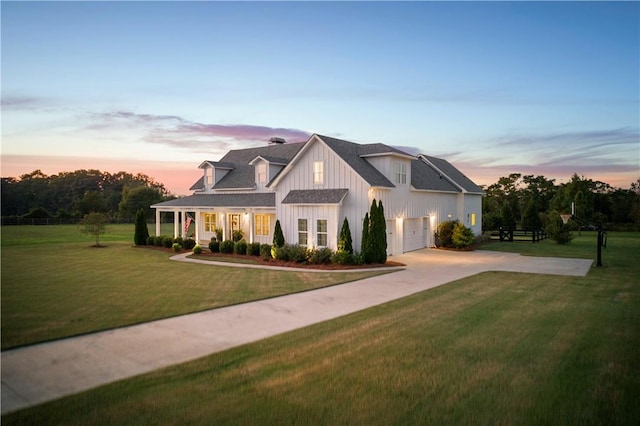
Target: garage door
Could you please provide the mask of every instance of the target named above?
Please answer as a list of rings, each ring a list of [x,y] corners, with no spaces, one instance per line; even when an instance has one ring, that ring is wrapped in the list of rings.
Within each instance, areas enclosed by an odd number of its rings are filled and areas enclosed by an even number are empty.
[[[405,219],[403,222],[403,252],[415,250],[423,248],[426,246],[426,239],[424,235],[423,224],[423,218],[415,218],[413,219]]]

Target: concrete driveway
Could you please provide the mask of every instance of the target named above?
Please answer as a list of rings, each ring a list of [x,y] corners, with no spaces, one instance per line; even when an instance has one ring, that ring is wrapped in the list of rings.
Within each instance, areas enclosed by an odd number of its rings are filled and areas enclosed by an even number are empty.
[[[484,251],[457,252],[424,249],[393,257],[408,266],[398,272],[331,287],[156,321],[138,325],[4,351],[1,355],[2,383],[2,414],[38,404],[119,380],[198,358],[244,344],[334,318],[400,298],[485,271],[502,271],[585,276],[591,267],[592,260],[526,257],[515,254]]]

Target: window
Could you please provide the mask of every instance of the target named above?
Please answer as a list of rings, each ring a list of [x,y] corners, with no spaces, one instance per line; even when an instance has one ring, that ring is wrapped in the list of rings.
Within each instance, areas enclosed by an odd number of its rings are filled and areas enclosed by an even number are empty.
[[[407,172],[406,163],[400,162],[396,162],[394,165],[394,179],[395,183],[400,184],[406,184],[407,180]]]
[[[204,216],[204,231],[207,232],[214,232],[216,227],[216,222],[217,222],[215,213],[205,213]]]
[[[256,214],[254,216],[255,230],[255,234],[258,235],[268,236],[270,233],[270,215],[266,214]]]
[[[475,213],[471,213],[471,226],[475,226],[476,224],[476,215]]]
[[[326,247],[327,245],[327,220],[320,219],[318,220],[317,221],[317,245],[319,246]]]
[[[267,181],[266,164],[262,163],[260,164],[258,164],[258,182],[259,182],[263,183]]]
[[[208,186],[210,187],[214,185],[213,176],[214,169],[211,167],[207,167],[205,170],[205,187]]]
[[[308,242],[307,219],[298,219],[298,244],[301,245],[305,246],[309,243]]]
[[[322,161],[314,161],[313,164],[313,183],[316,184],[323,184],[324,179],[323,178],[324,172],[323,168],[324,162]]]

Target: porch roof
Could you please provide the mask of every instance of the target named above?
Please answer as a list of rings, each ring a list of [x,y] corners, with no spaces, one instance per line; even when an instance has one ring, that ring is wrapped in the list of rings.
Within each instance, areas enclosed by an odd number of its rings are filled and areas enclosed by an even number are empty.
[[[282,201],[282,204],[340,204],[348,192],[348,189],[318,189],[316,190],[291,190]]]
[[[262,193],[240,194],[237,193],[233,194],[197,194],[163,202],[152,205],[151,208],[195,208],[218,207],[260,207],[275,208],[275,193]]]

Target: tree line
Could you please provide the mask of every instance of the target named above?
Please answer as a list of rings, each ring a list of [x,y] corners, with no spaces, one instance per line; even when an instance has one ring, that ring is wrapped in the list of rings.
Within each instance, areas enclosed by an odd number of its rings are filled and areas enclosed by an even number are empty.
[[[554,179],[549,180],[543,176],[525,175],[513,173],[506,177],[502,177],[495,183],[484,188],[486,195],[483,199],[483,230],[494,230],[502,228],[541,229],[548,218],[571,213],[571,205],[575,204],[576,215],[582,224],[591,224],[595,226],[603,226],[609,229],[629,229],[640,230],[640,178],[631,184],[629,189],[614,188],[606,183],[585,178],[574,174],[567,183],[556,184]]]
[[[64,172],[48,176],[39,169],[19,177],[1,178],[1,217],[79,219],[92,212],[105,214],[109,219],[131,221],[139,209],[143,208],[149,217],[152,213],[149,206],[155,203],[175,198],[166,189],[163,184],[144,174],[133,174],[126,172],[110,173],[92,169]]]

